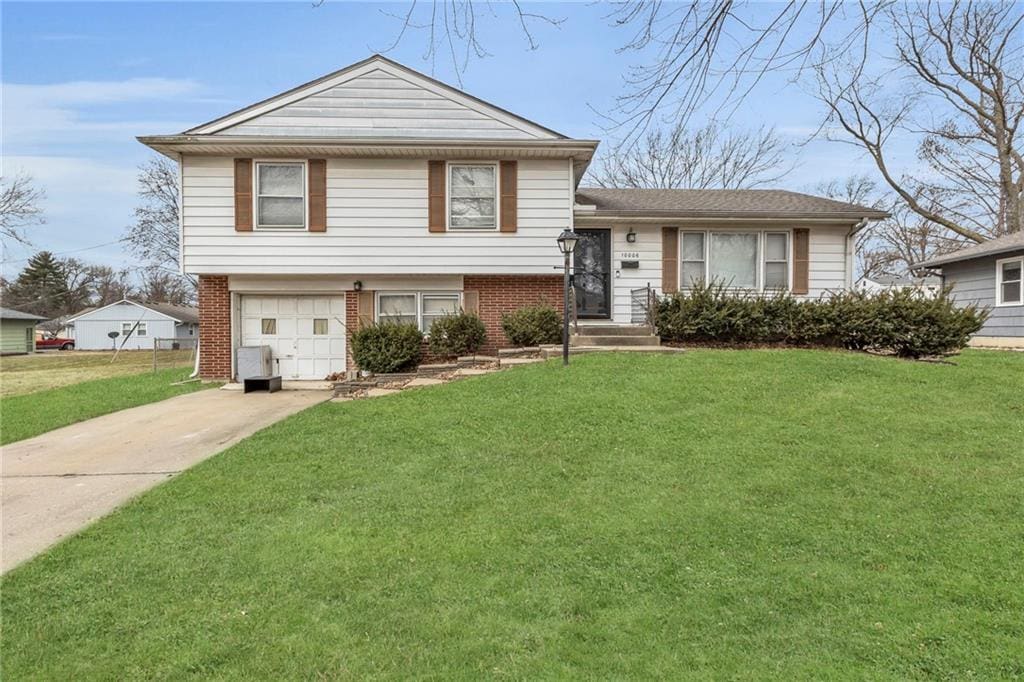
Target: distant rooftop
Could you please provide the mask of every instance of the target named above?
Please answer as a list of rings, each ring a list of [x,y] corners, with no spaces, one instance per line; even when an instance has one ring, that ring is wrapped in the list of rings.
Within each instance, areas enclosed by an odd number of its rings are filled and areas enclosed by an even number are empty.
[[[652,189],[615,189],[586,187],[576,192],[576,203],[582,206],[593,205],[598,213],[625,215],[634,214],[662,214],[667,216],[690,217],[808,218],[829,218],[857,220],[862,218],[881,219],[889,216],[885,211],[811,195],[784,190],[762,189],[732,190]]]
[[[0,319],[36,320],[39,321],[46,319],[44,317],[35,315],[12,309],[0,307]]]
[[[962,261],[987,256],[991,256],[1015,251],[1024,250],[1024,231],[1019,231],[998,237],[976,245],[972,246],[916,264],[914,268],[930,268],[940,266],[944,264]]]

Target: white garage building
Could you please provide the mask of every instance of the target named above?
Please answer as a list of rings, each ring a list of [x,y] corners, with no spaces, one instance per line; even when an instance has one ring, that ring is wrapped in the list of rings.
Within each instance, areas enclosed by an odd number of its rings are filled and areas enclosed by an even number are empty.
[[[66,324],[73,329],[72,337],[78,350],[108,350],[117,347],[126,350],[152,350],[154,339],[183,339],[196,338],[198,331],[198,311],[196,307],[151,303],[143,303],[127,299],[88,311],[69,319]],[[114,339],[110,338],[110,332],[117,332],[118,336]]]

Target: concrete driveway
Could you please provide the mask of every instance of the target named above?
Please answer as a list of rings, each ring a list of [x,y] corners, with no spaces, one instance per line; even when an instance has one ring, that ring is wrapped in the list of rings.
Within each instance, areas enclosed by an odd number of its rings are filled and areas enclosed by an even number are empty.
[[[331,397],[330,391],[283,391],[271,394],[210,389],[92,419],[2,447],[2,546],[0,550],[0,572],[5,572],[108,513],[131,498],[271,424]]]

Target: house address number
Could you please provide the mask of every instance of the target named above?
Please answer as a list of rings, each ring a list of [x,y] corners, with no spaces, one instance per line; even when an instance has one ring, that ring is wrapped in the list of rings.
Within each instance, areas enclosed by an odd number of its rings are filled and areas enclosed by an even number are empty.
[[[620,252],[620,259],[639,259],[639,253],[637,252]]]

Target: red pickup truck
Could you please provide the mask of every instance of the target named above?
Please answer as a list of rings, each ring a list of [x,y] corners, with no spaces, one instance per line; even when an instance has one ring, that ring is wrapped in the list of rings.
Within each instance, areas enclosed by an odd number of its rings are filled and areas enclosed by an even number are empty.
[[[73,339],[58,337],[45,337],[41,339],[37,339],[35,343],[36,350],[50,350],[54,349],[65,350],[72,350],[76,347]]]

